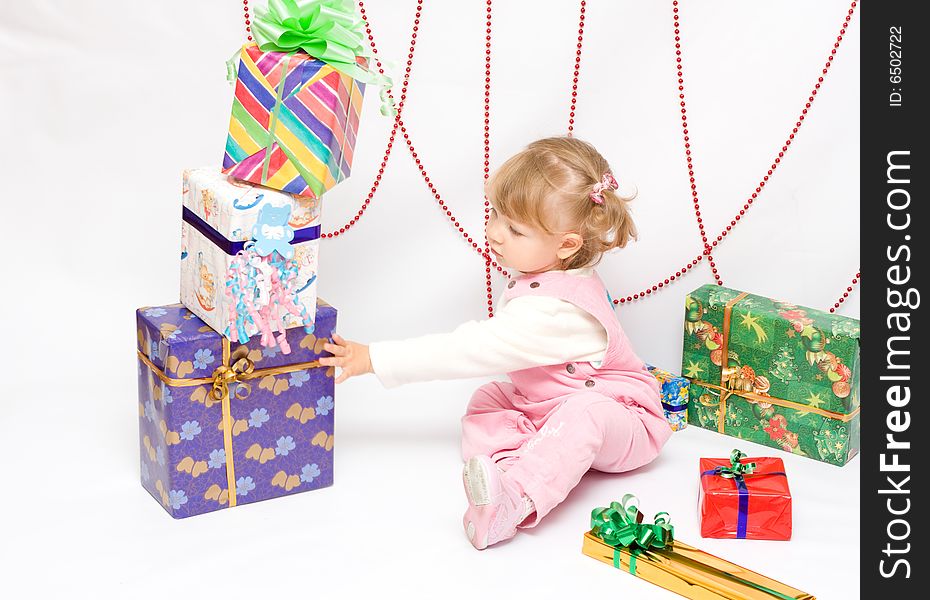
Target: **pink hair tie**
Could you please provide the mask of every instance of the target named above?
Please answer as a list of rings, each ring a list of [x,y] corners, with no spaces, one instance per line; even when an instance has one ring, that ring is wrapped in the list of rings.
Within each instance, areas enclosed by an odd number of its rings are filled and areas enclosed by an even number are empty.
[[[607,189],[614,190],[618,189],[619,185],[613,175],[608,171],[603,176],[602,180],[594,185],[591,192],[590,197],[592,201],[598,204],[603,204],[603,198],[602,191]]]

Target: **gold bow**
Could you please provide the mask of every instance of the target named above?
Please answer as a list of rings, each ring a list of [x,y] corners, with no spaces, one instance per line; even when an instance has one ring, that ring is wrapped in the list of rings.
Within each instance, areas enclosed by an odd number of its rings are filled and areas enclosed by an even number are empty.
[[[241,400],[248,395],[249,389],[245,381],[272,375],[291,373],[321,366],[318,360],[255,370],[254,363],[247,357],[248,349],[244,346],[238,347],[235,352],[231,352],[229,339],[222,337],[222,364],[208,377],[186,379],[169,377],[143,353],[137,349],[137,357],[164,383],[170,387],[193,387],[203,385],[212,385],[211,396],[221,404],[226,465],[229,507],[236,507],[236,484],[232,437],[233,428],[229,389],[230,384],[237,383],[236,397]],[[245,394],[240,397],[239,390],[243,385],[246,389]]]
[[[254,364],[247,356],[236,359],[232,365],[228,367],[224,365],[219,366],[212,375],[213,381],[212,396],[218,401],[222,401],[224,398],[229,396],[229,384],[243,382],[250,377],[254,370]],[[240,347],[241,350],[246,347]]]

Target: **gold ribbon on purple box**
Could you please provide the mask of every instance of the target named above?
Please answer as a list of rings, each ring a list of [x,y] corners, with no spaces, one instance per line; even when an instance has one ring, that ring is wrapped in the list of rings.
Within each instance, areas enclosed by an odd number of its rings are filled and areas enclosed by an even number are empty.
[[[137,350],[137,356],[162,382],[171,387],[192,387],[204,385],[211,385],[211,397],[221,405],[228,491],[228,499],[230,508],[236,506],[236,482],[234,461],[230,388],[232,384],[248,385],[247,381],[271,375],[284,374],[322,366],[317,360],[255,370],[253,362],[247,357],[248,349],[241,345],[235,352],[231,352],[230,341],[223,336],[222,341],[222,364],[214,370],[210,377],[192,378],[186,379],[169,377],[143,353]]]

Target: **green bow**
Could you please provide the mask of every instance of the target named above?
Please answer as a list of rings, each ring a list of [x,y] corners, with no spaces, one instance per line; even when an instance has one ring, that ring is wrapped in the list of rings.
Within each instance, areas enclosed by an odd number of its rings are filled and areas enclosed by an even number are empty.
[[[619,567],[619,548],[627,548],[630,553],[630,573],[635,575],[636,557],[651,548],[660,549],[672,544],[674,530],[667,512],[661,512],[655,515],[653,524],[643,524],[644,516],[638,509],[638,499],[631,494],[625,494],[620,503],[612,502],[608,508],[598,507],[593,510],[591,516],[592,532],[606,543],[614,548],[614,566]]]
[[[625,494],[620,502],[612,502],[608,508],[599,507],[593,510],[591,516],[592,533],[614,548],[613,564],[615,568],[620,568],[620,549],[625,547],[630,553],[629,573],[636,575],[636,558],[650,549],[661,549],[673,546],[674,530],[668,513],[660,512],[655,515],[653,524],[643,524],[644,516],[638,508],[639,501],[633,494]],[[719,576],[734,582],[754,588],[781,600],[794,600],[794,597],[718,569],[714,569]],[[737,461],[746,455],[735,449],[731,456],[731,462]],[[755,468],[754,464],[744,466]],[[751,469],[744,472],[752,473]]]
[[[359,81],[379,85],[382,104],[381,112],[386,115],[394,113],[393,102],[387,93],[393,83],[390,78],[369,68],[364,68],[356,62],[356,57],[361,56],[372,61],[371,53],[364,41],[362,20],[358,18],[352,0],[269,0],[267,8],[255,7],[255,15],[251,27],[256,41],[262,51],[289,52],[302,51],[324,62]]]
[[[740,462],[742,458],[746,458],[748,456],[738,449],[734,449],[730,456],[731,466],[727,467],[720,466],[715,469],[718,474],[725,478],[733,478],[744,475],[753,473],[756,467],[756,463],[744,463]]]

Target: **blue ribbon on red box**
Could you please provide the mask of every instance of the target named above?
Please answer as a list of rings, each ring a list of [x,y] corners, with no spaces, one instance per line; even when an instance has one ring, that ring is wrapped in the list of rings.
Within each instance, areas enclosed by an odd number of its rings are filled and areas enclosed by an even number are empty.
[[[749,493],[744,477],[746,475],[759,476],[780,475],[786,477],[786,473],[781,471],[764,473],[754,473],[755,463],[742,463],[741,459],[747,456],[741,451],[735,448],[730,455],[731,466],[719,466],[714,469],[702,472],[701,476],[718,476],[733,479],[738,491],[738,515],[736,539],[746,539]]]

